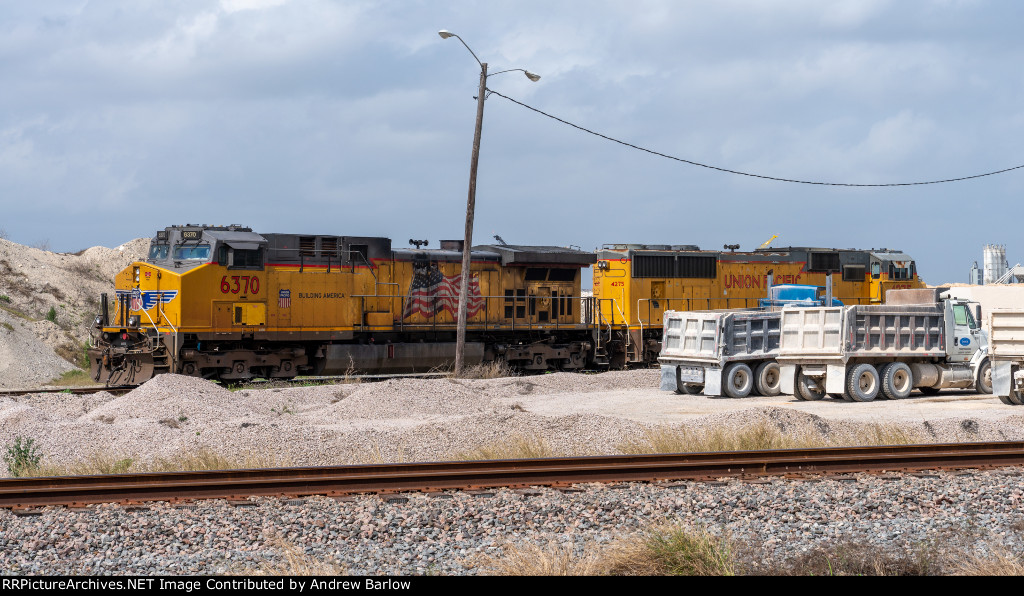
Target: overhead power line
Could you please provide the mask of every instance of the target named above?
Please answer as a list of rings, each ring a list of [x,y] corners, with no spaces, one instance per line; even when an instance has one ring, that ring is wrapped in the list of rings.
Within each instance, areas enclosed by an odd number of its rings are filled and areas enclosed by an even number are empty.
[[[588,129],[555,116],[516,100],[491,89],[486,90],[491,94],[496,95],[539,114],[595,136],[635,149],[658,156],[688,164],[731,174],[782,182],[813,185],[855,187],[889,187],[929,185],[962,181],[1000,174],[1024,168],[1024,164],[991,172],[947,179],[916,182],[888,183],[867,184],[813,181],[777,177],[734,170],[693,161],[669,155],[617,139]]]

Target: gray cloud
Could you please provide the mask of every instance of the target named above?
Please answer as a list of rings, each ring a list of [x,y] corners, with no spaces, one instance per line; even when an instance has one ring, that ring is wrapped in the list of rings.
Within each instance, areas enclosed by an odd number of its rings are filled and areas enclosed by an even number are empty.
[[[437,29],[457,31],[492,70],[527,68],[543,75],[537,84],[514,72],[492,77],[491,88],[572,122],[647,148],[694,161],[771,176],[857,183],[904,182],[955,177],[1024,164],[1021,57],[1024,47],[1016,30],[1024,9],[1008,3],[935,1],[583,2],[371,2],[228,0],[218,2],[15,3],[0,10],[0,225],[14,241],[74,251],[95,244],[114,245],[176,222],[243,223],[264,230],[458,239],[462,231],[479,69],[457,39],[440,40]],[[857,189],[801,186],[733,176],[644,154],[577,131],[492,95],[485,113],[475,239],[484,243],[496,232],[509,241],[594,247],[609,242],[695,243],[710,248],[737,242],[747,250],[778,233],[776,244],[900,248],[915,256],[928,282],[962,281],[987,242],[1005,243],[1010,261],[1024,260],[1012,217],[1024,184],[1024,171],[953,184],[909,188]]]

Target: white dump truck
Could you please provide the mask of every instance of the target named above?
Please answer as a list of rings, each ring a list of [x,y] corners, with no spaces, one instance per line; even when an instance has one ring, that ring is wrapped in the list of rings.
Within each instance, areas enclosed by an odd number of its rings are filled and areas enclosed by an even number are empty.
[[[945,388],[975,388],[981,392],[992,393],[991,369],[988,352],[988,336],[979,326],[980,306],[975,302],[949,298],[939,300],[936,289],[891,290],[886,297],[886,304],[792,309],[782,309],[780,326],[780,346],[776,357],[780,367],[781,387],[804,400],[817,400],[827,395],[852,401],[870,401],[881,395],[892,399],[907,397],[915,387],[929,396]]]
[[[992,310],[988,315],[988,326],[990,334],[990,356],[992,363],[992,383],[993,391],[1003,403],[1010,405],[1024,405],[1024,310],[1014,309]]]
[[[780,312],[750,309],[730,311],[668,311],[664,313],[662,349],[659,359],[662,373],[660,389],[692,394],[701,393],[708,396],[746,397],[754,392],[764,395],[780,394],[779,367],[774,358],[779,346]]]
[[[745,397],[752,394],[771,396],[780,394],[779,364],[774,359],[779,346],[780,310],[787,306],[819,306],[825,304],[842,305],[841,301],[831,297],[831,278],[824,287],[794,284],[773,285],[770,274],[766,299],[760,300],[761,308],[724,311],[668,311],[664,313],[662,349],[659,358],[662,372],[661,389],[690,394],[702,393],[707,396]]]

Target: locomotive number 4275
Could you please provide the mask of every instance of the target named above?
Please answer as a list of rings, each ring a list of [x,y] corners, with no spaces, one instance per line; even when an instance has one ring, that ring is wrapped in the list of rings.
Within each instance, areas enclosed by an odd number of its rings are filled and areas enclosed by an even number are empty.
[[[220,291],[225,294],[229,293],[236,294],[254,294],[258,293],[260,285],[260,279],[256,276],[230,276],[224,275],[220,283]]]

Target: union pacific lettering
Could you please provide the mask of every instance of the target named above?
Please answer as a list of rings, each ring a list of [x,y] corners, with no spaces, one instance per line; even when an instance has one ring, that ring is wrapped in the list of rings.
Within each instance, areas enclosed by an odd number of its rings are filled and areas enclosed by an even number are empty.
[[[729,289],[761,289],[767,287],[767,275],[756,276],[754,275],[723,275],[724,288]],[[773,283],[778,284],[799,284],[802,275],[797,274],[774,275]]]

